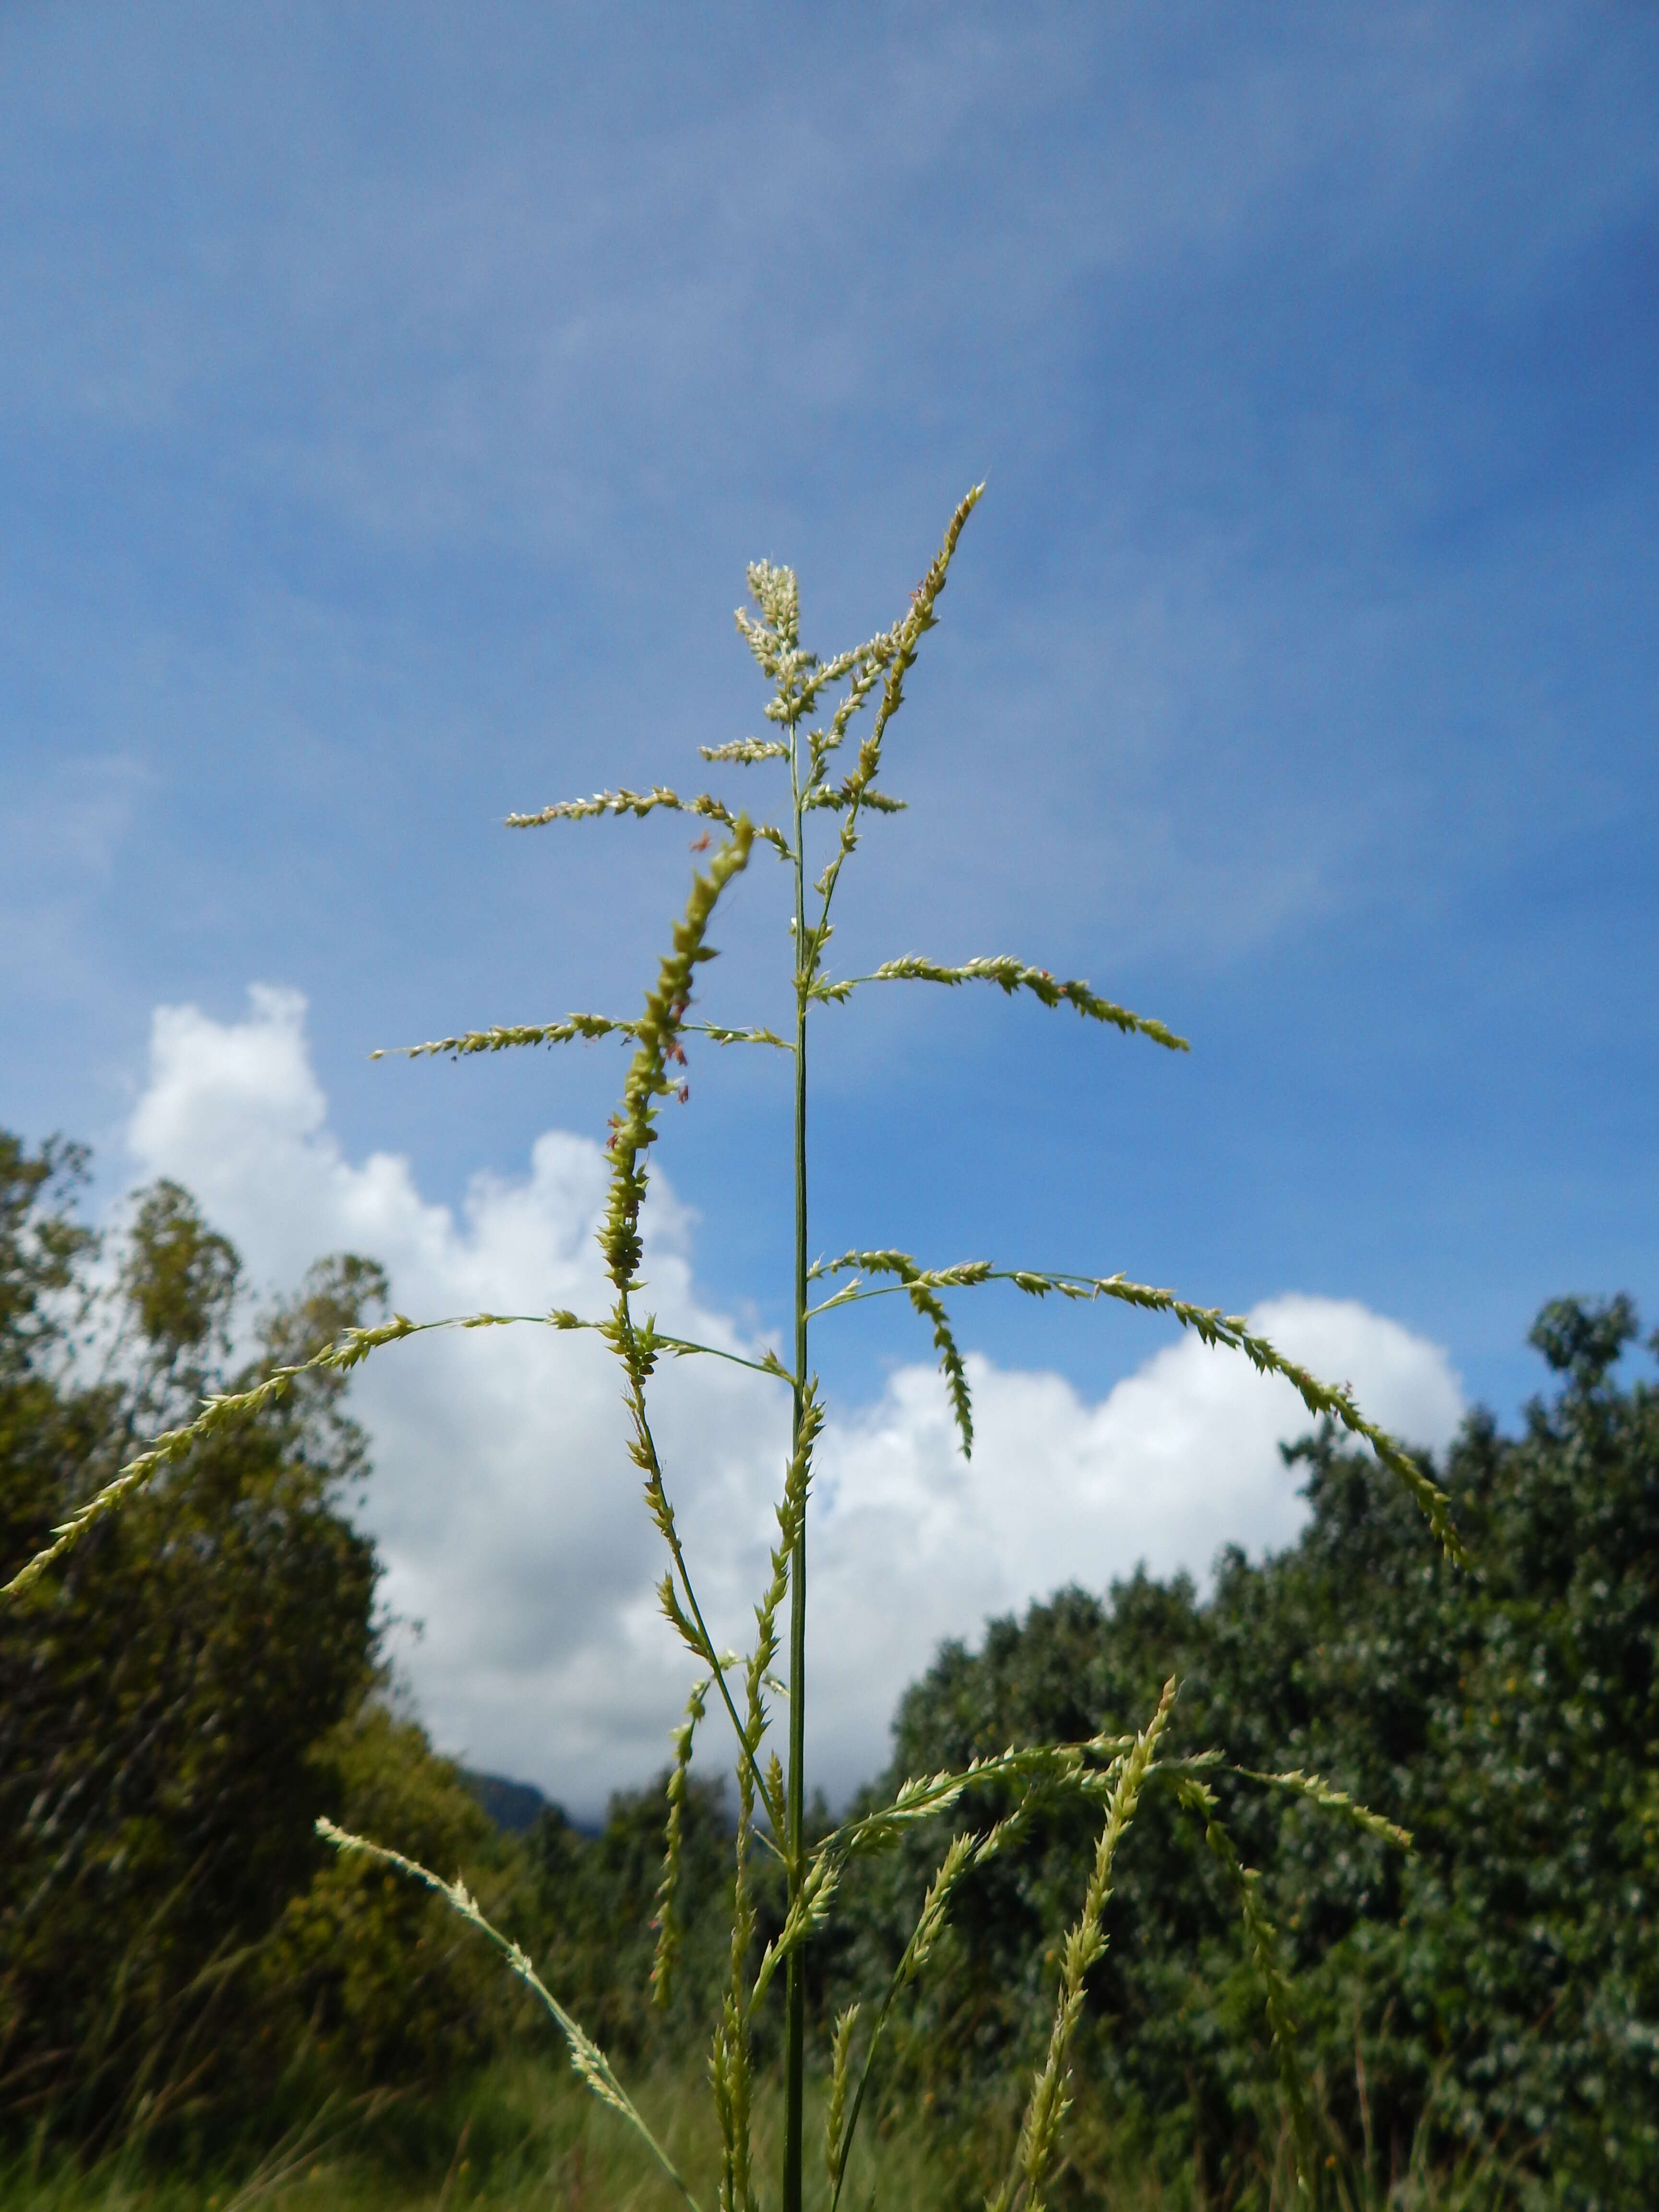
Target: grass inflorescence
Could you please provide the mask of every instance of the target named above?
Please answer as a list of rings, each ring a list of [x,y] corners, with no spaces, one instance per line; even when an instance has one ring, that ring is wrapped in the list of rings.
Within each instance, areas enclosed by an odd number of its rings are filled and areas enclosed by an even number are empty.
[[[888,629],[823,660],[802,644],[798,581],[787,568],[757,563],[737,626],[771,690],[763,713],[773,734],[702,748],[708,763],[780,780],[776,824],[714,794],[618,788],[510,816],[514,830],[678,811],[710,826],[696,845],[707,854],[639,1013],[491,1025],[404,1048],[410,1056],[453,1058],[613,1038],[631,1048],[619,1105],[607,1132],[609,1183],[599,1238],[614,1297],[607,1312],[493,1313],[358,1329],[241,1394],[219,1396],[130,1460],[6,1586],[15,1595],[54,1567],[86,1532],[218,1429],[290,1389],[307,1367],[342,1372],[387,1346],[436,1328],[534,1325],[596,1331],[620,1364],[630,1453],[666,1557],[659,1602],[695,1670],[683,1717],[674,1729],[652,1987],[667,2002],[682,1941],[677,1900],[688,1776],[713,1714],[730,1729],[736,1779],[729,1967],[708,2042],[714,2198],[722,2212],[804,2204],[807,2106],[823,2099],[823,2201],[838,2205],[848,2182],[887,2023],[900,1994],[927,1970],[963,1881],[1023,1834],[1036,1810],[1065,1799],[1091,1808],[1100,1824],[1092,1868],[1063,1949],[1046,2054],[1029,2087],[1012,2166],[992,2202],[996,2212],[1036,2212],[1048,2203],[1060,2153],[1090,1971],[1105,1949],[1115,1868],[1147,1791],[1165,1788],[1227,1871],[1279,2068],[1296,2197],[1312,2204],[1322,2188],[1311,2108],[1298,2063],[1294,2005],[1270,1924],[1207,1779],[1223,1763],[1214,1751],[1174,1752],[1177,1689],[1173,1679],[1138,1734],[1018,1747],[904,1783],[887,1802],[809,1839],[805,1747],[808,1689],[806,1584],[813,1460],[826,1409],[809,1359],[809,1331],[846,1306],[902,1295],[930,1331],[965,1455],[973,1444],[972,1395],[945,1297],[1002,1283],[1033,1297],[1116,1304],[1170,1316],[1210,1346],[1290,1381],[1311,1413],[1340,1424],[1407,1486],[1449,1555],[1463,1558],[1445,1495],[1413,1457],[1361,1413],[1350,1389],[1322,1382],[1233,1315],[1122,1276],[967,1261],[940,1265],[875,1245],[814,1263],[808,1259],[808,1030],[866,988],[986,984],[1174,1053],[1190,1048],[1168,1025],[1012,954],[943,961],[908,953],[848,977],[828,967],[834,907],[868,824],[902,807],[881,785],[892,727],[980,488],[962,501],[908,606]],[[641,1311],[642,1219],[662,1101],[684,1093],[685,1036],[782,1050],[793,1061],[793,1267],[788,1351],[750,1358],[661,1333]],[[663,1356],[736,1358],[791,1391],[793,1433],[776,1510],[777,1534],[747,1653],[719,1650],[708,1626],[649,1412],[653,1378]],[[804,1954],[831,1919],[847,1869],[962,1808],[994,1802],[1001,1809],[951,1833],[888,1986],[843,2008],[834,2027],[822,2090],[806,2068]],[[793,1032],[691,1018],[719,906],[759,842],[791,871]],[[518,1943],[490,1923],[465,1886],[374,1841],[322,1822],[325,1840],[430,1889],[501,1956],[558,2028],[577,2081],[647,2154],[660,2185],[697,2207],[684,2158]],[[1410,1839],[1312,1775],[1234,1772],[1267,1790],[1289,1790],[1402,1848]],[[775,2097],[757,2070],[756,2023],[783,1984],[782,2071]],[[781,1869],[782,1919],[763,1946],[753,1869],[761,1853]],[[773,1702],[778,1664],[787,1671],[786,1726]]]

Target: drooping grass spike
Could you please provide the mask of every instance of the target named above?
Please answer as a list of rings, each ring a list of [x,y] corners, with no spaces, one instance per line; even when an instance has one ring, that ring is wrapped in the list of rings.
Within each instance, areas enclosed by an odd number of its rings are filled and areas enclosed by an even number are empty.
[[[392,1868],[436,1893],[502,1954],[511,1972],[535,1995],[565,2038],[572,2067],[595,2098],[621,2116],[641,2137],[693,2212],[699,2212],[696,2201],[673,2163],[621,2085],[608,2058],[547,1988],[522,1947],[494,1927],[459,1880],[451,1883],[400,1852],[343,1829],[325,1816],[315,1821],[317,1834],[343,1854],[358,1853]]]

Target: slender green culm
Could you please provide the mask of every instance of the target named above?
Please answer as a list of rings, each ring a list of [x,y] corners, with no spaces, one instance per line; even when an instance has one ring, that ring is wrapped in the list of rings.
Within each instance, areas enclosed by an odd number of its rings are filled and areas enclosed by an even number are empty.
[[[1216,1750],[1174,1751],[1175,1681],[1139,1735],[1102,1731],[1073,1744],[1013,1744],[952,1771],[908,1779],[891,1797],[807,1841],[808,1575],[815,1455],[828,1414],[809,1357],[811,1329],[847,1306],[901,1296],[930,1333],[964,1455],[975,1441],[969,1375],[945,1297],[1004,1285],[1024,1295],[1167,1314],[1208,1345],[1291,1382],[1309,1410],[1362,1439],[1409,1489],[1449,1558],[1465,1560],[1447,1498],[1429,1474],[1339,1389],[1288,1358],[1240,1317],[1116,1274],[999,1266],[976,1259],[941,1265],[878,1243],[814,1262],[809,1246],[809,1028],[867,988],[980,984],[1175,1054],[1190,1048],[1170,1027],[1048,969],[1006,954],[946,960],[907,953],[842,977],[828,966],[836,899],[868,826],[904,810],[882,782],[895,720],[981,486],[960,501],[921,580],[891,626],[823,660],[802,643],[798,580],[787,567],[756,563],[736,624],[767,685],[766,731],[701,747],[708,765],[771,781],[774,822],[714,793],[617,787],[508,817],[511,829],[678,814],[705,825],[691,846],[702,860],[638,1012],[465,1029],[398,1050],[422,1060],[614,1040],[628,1052],[619,1103],[606,1133],[606,1197],[598,1233],[611,1303],[599,1312],[483,1313],[351,1330],[307,1362],[279,1368],[251,1389],[208,1399],[195,1419],[152,1440],[64,1521],[3,1588],[14,1599],[49,1574],[89,1528],[156,1482],[185,1477],[197,1446],[290,1390],[310,1370],[343,1373],[389,1345],[437,1330],[529,1325],[598,1334],[619,1364],[628,1449],[665,1553],[660,1610],[689,1661],[692,1685],[672,1740],[651,1995],[668,2005],[684,1936],[678,1898],[693,1758],[723,1714],[737,1776],[728,1968],[708,2032],[708,2076],[720,2137],[720,2212],[803,2212],[809,1948],[831,1919],[854,1863],[954,1826],[922,1895],[914,1929],[884,1990],[845,2008],[829,2038],[824,2160],[829,2202],[838,2206],[891,2014],[934,1954],[963,1882],[1027,1834],[1039,1810],[1066,1800],[1091,1808],[1103,1823],[1088,1885],[1063,1949],[1053,2024],[996,2212],[1040,2212],[1057,2169],[1090,1971],[1107,1944],[1115,1864],[1146,1789],[1164,1785],[1196,1815],[1238,1896],[1244,1950],[1261,1988],[1303,2202],[1318,2189],[1310,2106],[1297,2065],[1292,2002],[1255,1873],[1239,1864],[1211,1779],[1292,1795],[1399,1848],[1410,1838],[1315,1774],[1230,1771]],[[739,1352],[665,1333],[639,1303],[647,1289],[642,1216],[663,1102],[688,1099],[688,1046],[762,1046],[789,1063],[791,1261],[778,1345]],[[788,1389],[792,1416],[769,1563],[745,1654],[717,1648],[700,1599],[650,1413],[653,1382],[663,1358],[725,1359]],[[759,843],[789,870],[788,1018],[777,1025],[692,1012],[714,950],[710,933]],[[322,1822],[325,1839],[432,1889],[503,1958],[552,2019],[588,2091],[642,2139],[688,2203],[696,2203],[602,2052],[518,1947],[485,1920],[471,1893],[398,1853]],[[776,2177],[757,2172],[752,2136],[757,2018],[781,1986],[784,2133]],[[758,1851],[781,1868],[782,1911],[762,1947],[754,1869]]]

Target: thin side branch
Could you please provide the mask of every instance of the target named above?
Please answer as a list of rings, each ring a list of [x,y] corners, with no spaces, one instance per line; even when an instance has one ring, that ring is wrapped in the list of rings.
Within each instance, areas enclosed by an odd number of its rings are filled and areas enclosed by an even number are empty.
[[[656,786],[645,793],[624,788],[596,793],[587,798],[559,802],[532,813],[513,813],[506,817],[507,827],[524,830],[564,819],[571,820],[629,814],[641,818],[656,810],[677,811],[712,820],[735,834],[738,820],[720,799],[706,793],[684,799],[667,787]],[[774,847],[782,857],[790,858],[790,846],[783,833],[771,825],[753,825],[750,834]]]
[[[453,1059],[523,1047],[544,1047],[578,1040],[587,1042],[613,1035],[627,1038],[637,1036],[639,1025],[636,1022],[575,1012],[560,1022],[549,1024],[497,1024],[409,1047],[376,1049],[368,1056],[374,1060],[388,1056],[418,1057],[447,1055]]]
[[[694,2212],[700,2212],[694,2196],[618,2081],[606,2056],[547,1989],[522,1947],[494,1927],[459,1879],[452,1884],[404,1855],[345,1830],[324,1816],[315,1822],[317,1834],[343,1853],[356,1852],[393,1868],[434,1892],[501,1953],[511,1970],[543,2003],[566,2039],[573,2069],[594,2096],[624,2118],[640,2136]]]
[[[1142,1017],[1093,993],[1085,981],[1056,979],[1048,970],[1030,966],[1008,956],[979,957],[957,966],[947,966],[914,954],[884,963],[868,975],[814,985],[813,996],[839,1004],[864,985],[888,981],[918,981],[953,987],[977,980],[994,983],[1010,996],[1026,990],[1049,1008],[1071,1005],[1081,1017],[1113,1026],[1126,1034],[1139,1035],[1171,1051],[1190,1051],[1189,1042],[1156,1019]]]
[[[160,1435],[52,1531],[53,1541],[33,1556],[0,1590],[0,1598],[20,1595],[75,1545],[94,1523],[143,1491],[165,1468],[182,1460],[198,1443],[222,1428],[283,1399],[300,1376],[313,1371],[347,1372],[380,1346],[414,1335],[456,1328],[471,1329],[529,1323],[564,1330],[602,1328],[602,1325],[558,1309],[544,1315],[502,1315],[485,1312],[417,1323],[401,1315],[373,1328],[354,1328],[306,1361],[279,1367],[247,1390],[210,1395],[194,1420]]]
[[[1053,1294],[1077,1302],[1115,1300],[1143,1310],[1167,1313],[1212,1346],[1222,1346],[1242,1353],[1259,1372],[1276,1374],[1290,1382],[1311,1414],[1334,1419],[1348,1432],[1364,1440],[1410,1490],[1449,1560],[1467,1571],[1474,1565],[1451,1518],[1450,1499],[1394,1437],[1363,1415],[1349,1388],[1326,1383],[1250,1329],[1246,1318],[1184,1301],[1171,1291],[1135,1283],[1119,1274],[1103,1278],[1060,1272],[996,1269],[988,1262],[970,1261],[946,1269],[918,1271],[913,1279],[893,1285],[849,1285],[816,1310],[897,1293],[1004,1280],[1035,1297]],[[876,1261],[906,1256],[854,1252],[817,1264],[811,1273],[818,1279],[851,1269],[874,1271]]]

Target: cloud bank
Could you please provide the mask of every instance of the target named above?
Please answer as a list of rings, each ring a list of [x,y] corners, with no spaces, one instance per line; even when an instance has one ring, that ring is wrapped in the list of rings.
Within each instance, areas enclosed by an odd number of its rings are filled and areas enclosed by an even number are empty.
[[[1293,1539],[1304,1510],[1276,1447],[1309,1425],[1290,1387],[1188,1340],[1162,1350],[1096,1403],[1055,1374],[1010,1370],[971,1356],[978,1437],[970,1465],[955,1451],[945,1395],[932,1368],[898,1368],[877,1402],[831,1421],[821,1449],[811,1566],[813,1778],[837,1798],[882,1764],[893,1702],[945,1636],[975,1638],[985,1620],[1073,1580],[1097,1589],[1137,1565],[1203,1573],[1223,1542],[1270,1548]],[[361,1370],[354,1404],[373,1441],[375,1473],[361,1516],[380,1547],[390,1607],[424,1632],[398,1638],[399,1662],[436,1741],[479,1765],[529,1778],[582,1815],[661,1765],[690,1671],[652,1596],[661,1548],[641,1504],[613,1367],[596,1340],[526,1328],[422,1339],[386,1348]],[[356,1164],[343,1154],[308,1055],[301,994],[256,985],[245,1020],[222,1024],[190,1006],[155,1011],[149,1077],[127,1132],[136,1168],[185,1182],[240,1248],[254,1279],[290,1285],[320,1253],[356,1249],[386,1266],[398,1307],[418,1320],[477,1310],[605,1310],[606,1286],[593,1234],[605,1195],[605,1156],[591,1139],[553,1130],[538,1138],[521,1176],[477,1175],[459,1212],[423,1199],[409,1160],[380,1152]],[[777,1384],[716,1360],[684,1360],[663,1373],[656,1425],[682,1529],[714,1634],[740,1643],[763,1568],[787,1433],[787,1399]],[[1415,1443],[1443,1446],[1462,1417],[1462,1392],[1443,1351],[1358,1304],[1286,1295],[1257,1307],[1252,1322],[1318,1372],[1352,1382],[1370,1413]],[[665,1328],[732,1351],[755,1348],[738,1324],[698,1297],[688,1214],[659,1180],[645,1224],[650,1300]]]

